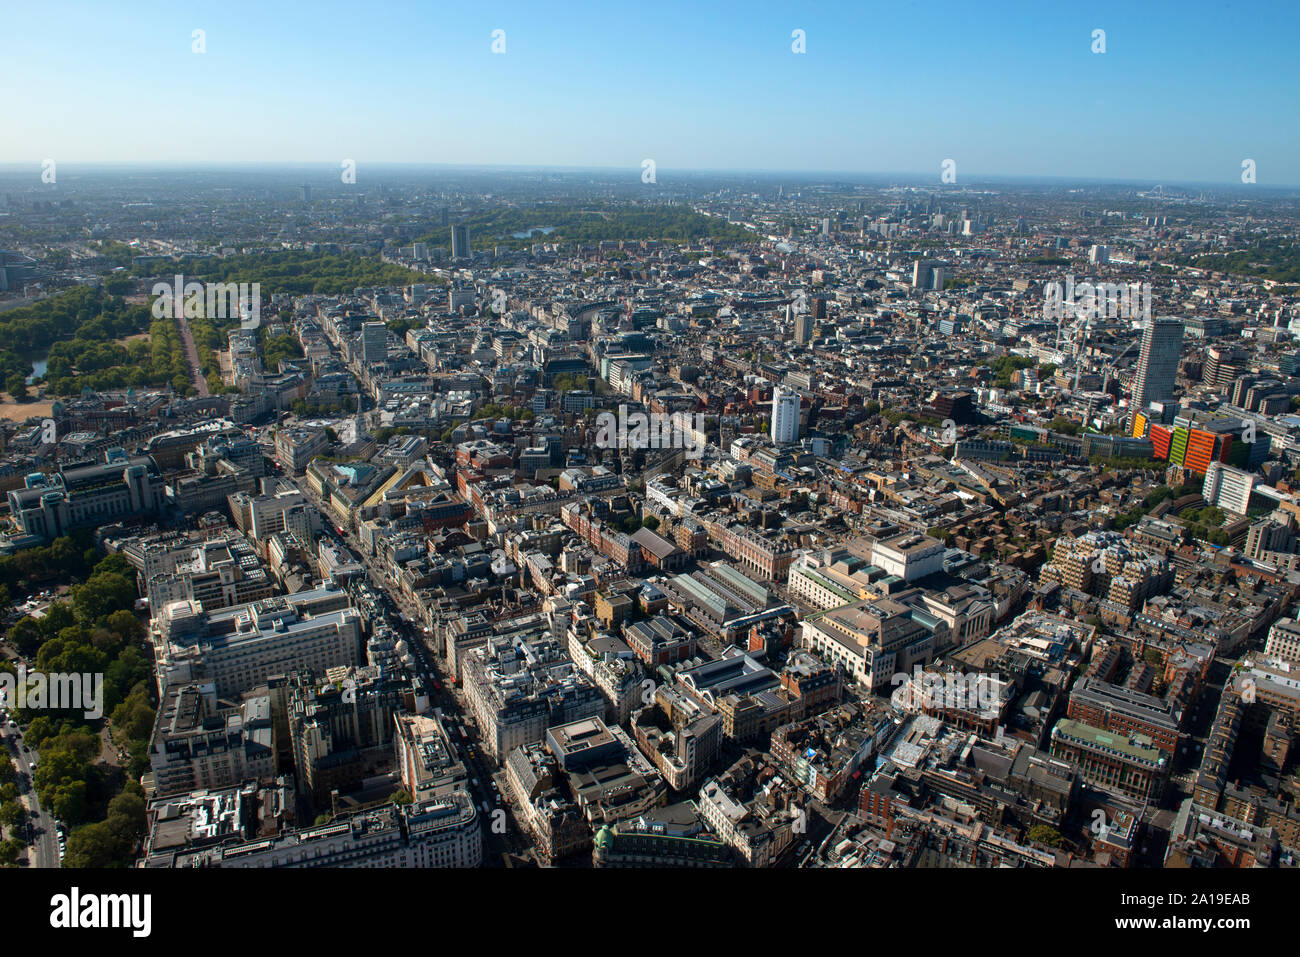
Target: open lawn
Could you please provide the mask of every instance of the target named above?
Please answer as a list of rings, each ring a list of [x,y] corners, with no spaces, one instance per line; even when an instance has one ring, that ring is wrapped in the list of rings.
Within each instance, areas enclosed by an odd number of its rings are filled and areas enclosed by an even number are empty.
[[[31,417],[49,417],[52,413],[52,401],[35,401],[24,403],[17,403],[6,393],[0,393],[0,418],[16,422],[21,422]]]

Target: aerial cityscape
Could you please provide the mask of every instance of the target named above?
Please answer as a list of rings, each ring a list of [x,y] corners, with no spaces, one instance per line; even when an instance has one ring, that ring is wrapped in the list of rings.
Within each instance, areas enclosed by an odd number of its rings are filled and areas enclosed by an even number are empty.
[[[1188,141],[1135,147],[1132,176],[1114,154],[1030,170],[987,150],[968,165],[957,137],[923,163],[901,153],[858,170],[828,146],[800,165],[787,154],[685,152],[701,118],[691,111],[673,148],[621,142],[625,163],[546,153],[521,115],[518,152],[440,154],[363,158],[386,143],[283,153],[233,122],[234,152],[125,154],[111,135],[48,147],[21,113],[0,162],[0,866],[31,869],[422,868],[1112,869],[1293,868],[1300,862],[1300,178],[1294,128],[1216,156]],[[763,11],[775,53],[816,71],[817,30]],[[1089,18],[1066,39],[1089,68],[1135,42]],[[474,28],[479,71],[527,51],[528,29]],[[220,57],[222,31],[185,22],[166,57]],[[537,89],[538,117],[550,116],[560,81]],[[764,123],[760,91],[739,124]]]

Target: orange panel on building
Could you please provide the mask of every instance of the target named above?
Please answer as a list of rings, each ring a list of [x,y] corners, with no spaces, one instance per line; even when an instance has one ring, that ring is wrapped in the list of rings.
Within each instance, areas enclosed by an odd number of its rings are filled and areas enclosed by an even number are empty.
[[[1172,434],[1171,430],[1153,424],[1150,429],[1150,439],[1153,445],[1153,454],[1155,458],[1164,460],[1168,458]]]
[[[1188,436],[1187,449],[1184,461],[1185,466],[1201,474],[1206,472],[1214,456],[1215,442],[1216,436],[1212,433],[1197,429],[1191,429]]]

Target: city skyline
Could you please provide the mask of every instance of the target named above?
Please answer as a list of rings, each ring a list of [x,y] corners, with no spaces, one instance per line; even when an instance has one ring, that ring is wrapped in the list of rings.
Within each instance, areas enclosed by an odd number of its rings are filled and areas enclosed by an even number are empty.
[[[253,888],[237,939],[321,938],[381,947],[386,928],[342,916],[352,899],[391,901],[395,928],[410,889],[472,869],[569,904],[597,881],[623,928],[645,880],[707,900],[751,869],[797,913],[809,883],[848,869],[886,913],[989,889],[1015,909],[1019,935],[1134,930],[1244,931],[1279,921],[1282,872],[1300,866],[1300,153],[1292,47],[1300,4],[851,2],[467,4],[135,0],[123,9],[53,0],[6,10],[0,42],[7,136],[0,140],[0,866],[16,923],[27,930],[105,929],[178,946],[200,913]],[[1089,873],[1085,895],[1043,900],[1047,871]]]
[[[1300,190],[1300,184],[1251,184],[1207,180],[1151,179],[1099,176],[1056,176],[997,174],[971,174],[958,184],[943,184],[917,170],[878,171],[749,168],[681,168],[657,166],[658,179],[711,177],[724,178],[748,177],[771,180],[771,186],[826,186],[841,182],[878,187],[898,187],[925,190],[941,195],[982,187],[1099,187],[1155,189],[1160,187],[1238,192],[1243,197],[1259,192],[1289,194]],[[57,163],[61,179],[69,169],[77,174],[166,173],[170,174],[259,173],[321,177],[309,183],[293,182],[295,189],[307,184],[314,188],[339,182],[339,164],[317,161],[249,161],[173,162],[102,161]],[[477,163],[387,162],[383,160],[356,164],[368,174],[396,175],[474,173],[487,174],[607,175],[613,178],[624,177],[634,183],[640,180],[640,167],[549,165],[519,165],[503,163]],[[40,162],[0,162],[0,174],[21,177],[34,173],[37,186],[41,170]]]

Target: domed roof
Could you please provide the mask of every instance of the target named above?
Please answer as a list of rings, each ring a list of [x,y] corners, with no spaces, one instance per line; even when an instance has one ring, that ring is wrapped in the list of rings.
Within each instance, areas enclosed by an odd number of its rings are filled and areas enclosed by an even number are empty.
[[[594,844],[597,849],[607,849],[611,847],[614,841],[614,836],[611,828],[607,825],[603,825],[597,832],[594,839]]]

